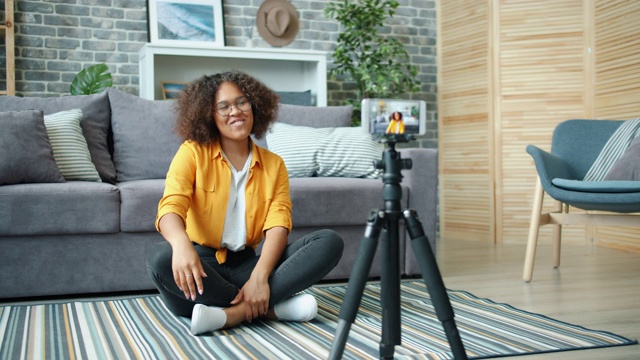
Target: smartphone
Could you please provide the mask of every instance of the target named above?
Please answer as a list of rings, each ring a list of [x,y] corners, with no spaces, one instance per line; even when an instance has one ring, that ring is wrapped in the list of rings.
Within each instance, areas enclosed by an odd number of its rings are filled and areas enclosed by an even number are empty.
[[[426,132],[426,101],[420,100],[390,99],[371,98],[362,100],[361,117],[361,126],[364,132],[372,134],[403,134],[424,135]]]

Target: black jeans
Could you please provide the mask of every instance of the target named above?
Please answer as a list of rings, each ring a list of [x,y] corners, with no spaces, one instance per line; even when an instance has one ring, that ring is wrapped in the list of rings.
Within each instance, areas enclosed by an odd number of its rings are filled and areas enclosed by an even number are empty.
[[[202,278],[204,293],[196,296],[195,302],[186,298],[175,282],[172,269],[172,248],[167,241],[153,247],[147,256],[146,262],[149,275],[160,293],[162,299],[172,313],[179,316],[191,317],[193,308],[197,302],[209,306],[228,307],[239,291],[248,280],[259,258],[251,247],[238,252],[228,251],[226,263],[219,265],[215,257],[216,249],[194,244],[207,277]],[[270,291],[269,307],[270,307],[315,284],[335,267],[342,255],[344,245],[341,237],[332,230],[320,230],[305,236],[292,243],[287,245],[279,262],[269,279]]]

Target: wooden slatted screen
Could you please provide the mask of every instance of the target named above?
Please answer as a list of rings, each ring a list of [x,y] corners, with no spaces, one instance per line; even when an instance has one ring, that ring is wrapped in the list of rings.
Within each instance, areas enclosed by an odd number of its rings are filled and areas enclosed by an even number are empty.
[[[441,236],[445,239],[471,239],[487,241],[526,242],[534,184],[536,175],[533,163],[524,150],[527,144],[534,144],[549,150],[552,131],[559,122],[572,118],[625,119],[640,117],[640,1],[630,0],[543,0],[539,1],[517,0],[455,1],[443,0],[438,3],[439,35],[439,123]],[[600,245],[640,251],[640,228],[622,228],[602,227],[591,229],[565,227],[562,241],[583,243],[593,237]],[[549,228],[542,228],[541,241],[548,239]],[[545,208],[551,208],[551,198],[545,197]]]
[[[489,25],[488,3],[482,1],[448,0],[439,2],[438,17],[439,30],[438,53],[438,67],[439,89],[438,110],[440,182],[440,229],[442,238],[488,241],[493,241],[495,234],[494,223],[492,158],[491,154],[490,93]]]
[[[585,79],[584,75],[585,61],[584,18],[583,0],[543,1],[501,1],[499,7],[499,40],[498,68],[500,84],[496,96],[500,98],[500,106],[494,117],[496,128],[496,163],[499,167],[496,177],[497,188],[501,190],[496,194],[497,224],[496,242],[526,242],[531,213],[533,192],[537,175],[532,160],[524,150],[529,143],[549,150],[552,132],[558,123],[567,119],[585,117]],[[563,241],[584,241],[584,227],[564,227]],[[544,227],[540,239],[550,239],[546,234],[551,229]],[[545,197],[545,208],[550,208],[552,204],[551,198]]]
[[[597,119],[628,119],[640,117],[640,2],[635,0],[621,1],[610,0],[606,1],[599,0],[595,2],[594,17],[595,28],[594,41],[594,79],[595,83],[594,92],[594,112]],[[640,252],[640,228],[598,227],[594,230],[594,236],[598,244],[603,246]]]
[[[595,3],[595,71],[594,113],[597,118],[604,119],[624,119],[640,117],[640,2],[632,0],[624,1],[614,0],[604,1],[600,0]]]
[[[459,1],[441,0],[438,8],[439,28],[439,123],[441,235],[443,239],[464,239],[498,242],[526,242],[536,176],[533,163],[525,150],[526,145],[534,144],[549,149],[552,131],[559,122],[571,118],[585,117],[589,112],[585,100],[588,91],[586,70],[589,64],[587,51],[586,12],[583,0],[506,1]],[[564,240],[584,242],[584,228],[566,229]],[[541,239],[548,238],[551,229],[542,228]],[[551,201],[547,198],[544,207],[550,207]]]

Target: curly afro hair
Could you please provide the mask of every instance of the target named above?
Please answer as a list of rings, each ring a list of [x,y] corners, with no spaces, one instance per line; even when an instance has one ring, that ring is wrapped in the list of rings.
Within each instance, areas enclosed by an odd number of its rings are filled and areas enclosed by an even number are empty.
[[[258,139],[263,138],[271,123],[276,120],[279,98],[277,94],[260,81],[241,71],[230,71],[211,75],[205,75],[186,85],[184,89],[179,93],[175,106],[177,117],[176,133],[185,140],[192,140],[201,144],[213,143],[218,141],[220,137],[219,131],[215,124],[213,102],[221,84],[227,81],[234,84],[251,100],[254,121],[251,133]]]

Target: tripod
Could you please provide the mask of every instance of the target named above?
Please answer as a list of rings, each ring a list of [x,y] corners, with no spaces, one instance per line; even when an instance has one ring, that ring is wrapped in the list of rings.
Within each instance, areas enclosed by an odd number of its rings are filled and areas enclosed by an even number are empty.
[[[381,161],[375,163],[376,168],[384,170],[383,181],[384,210],[373,209],[368,218],[364,236],[361,240],[358,256],[354,265],[352,275],[349,280],[346,294],[339,316],[339,320],[329,359],[341,359],[351,326],[355,320],[367,278],[378,243],[378,238],[382,229],[381,298],[382,316],[382,330],[380,348],[380,359],[392,359],[396,345],[401,345],[400,294],[399,253],[399,220],[403,217],[412,242],[412,246],[438,318],[442,322],[445,333],[455,359],[467,359],[466,354],[455,323],[453,311],[432,250],[415,211],[411,210],[400,211],[402,191],[400,185],[402,177],[401,169],[411,169],[412,163],[410,159],[401,159],[400,154],[395,149],[395,142],[408,142],[412,138],[404,135],[385,135],[383,142],[387,144]]]

